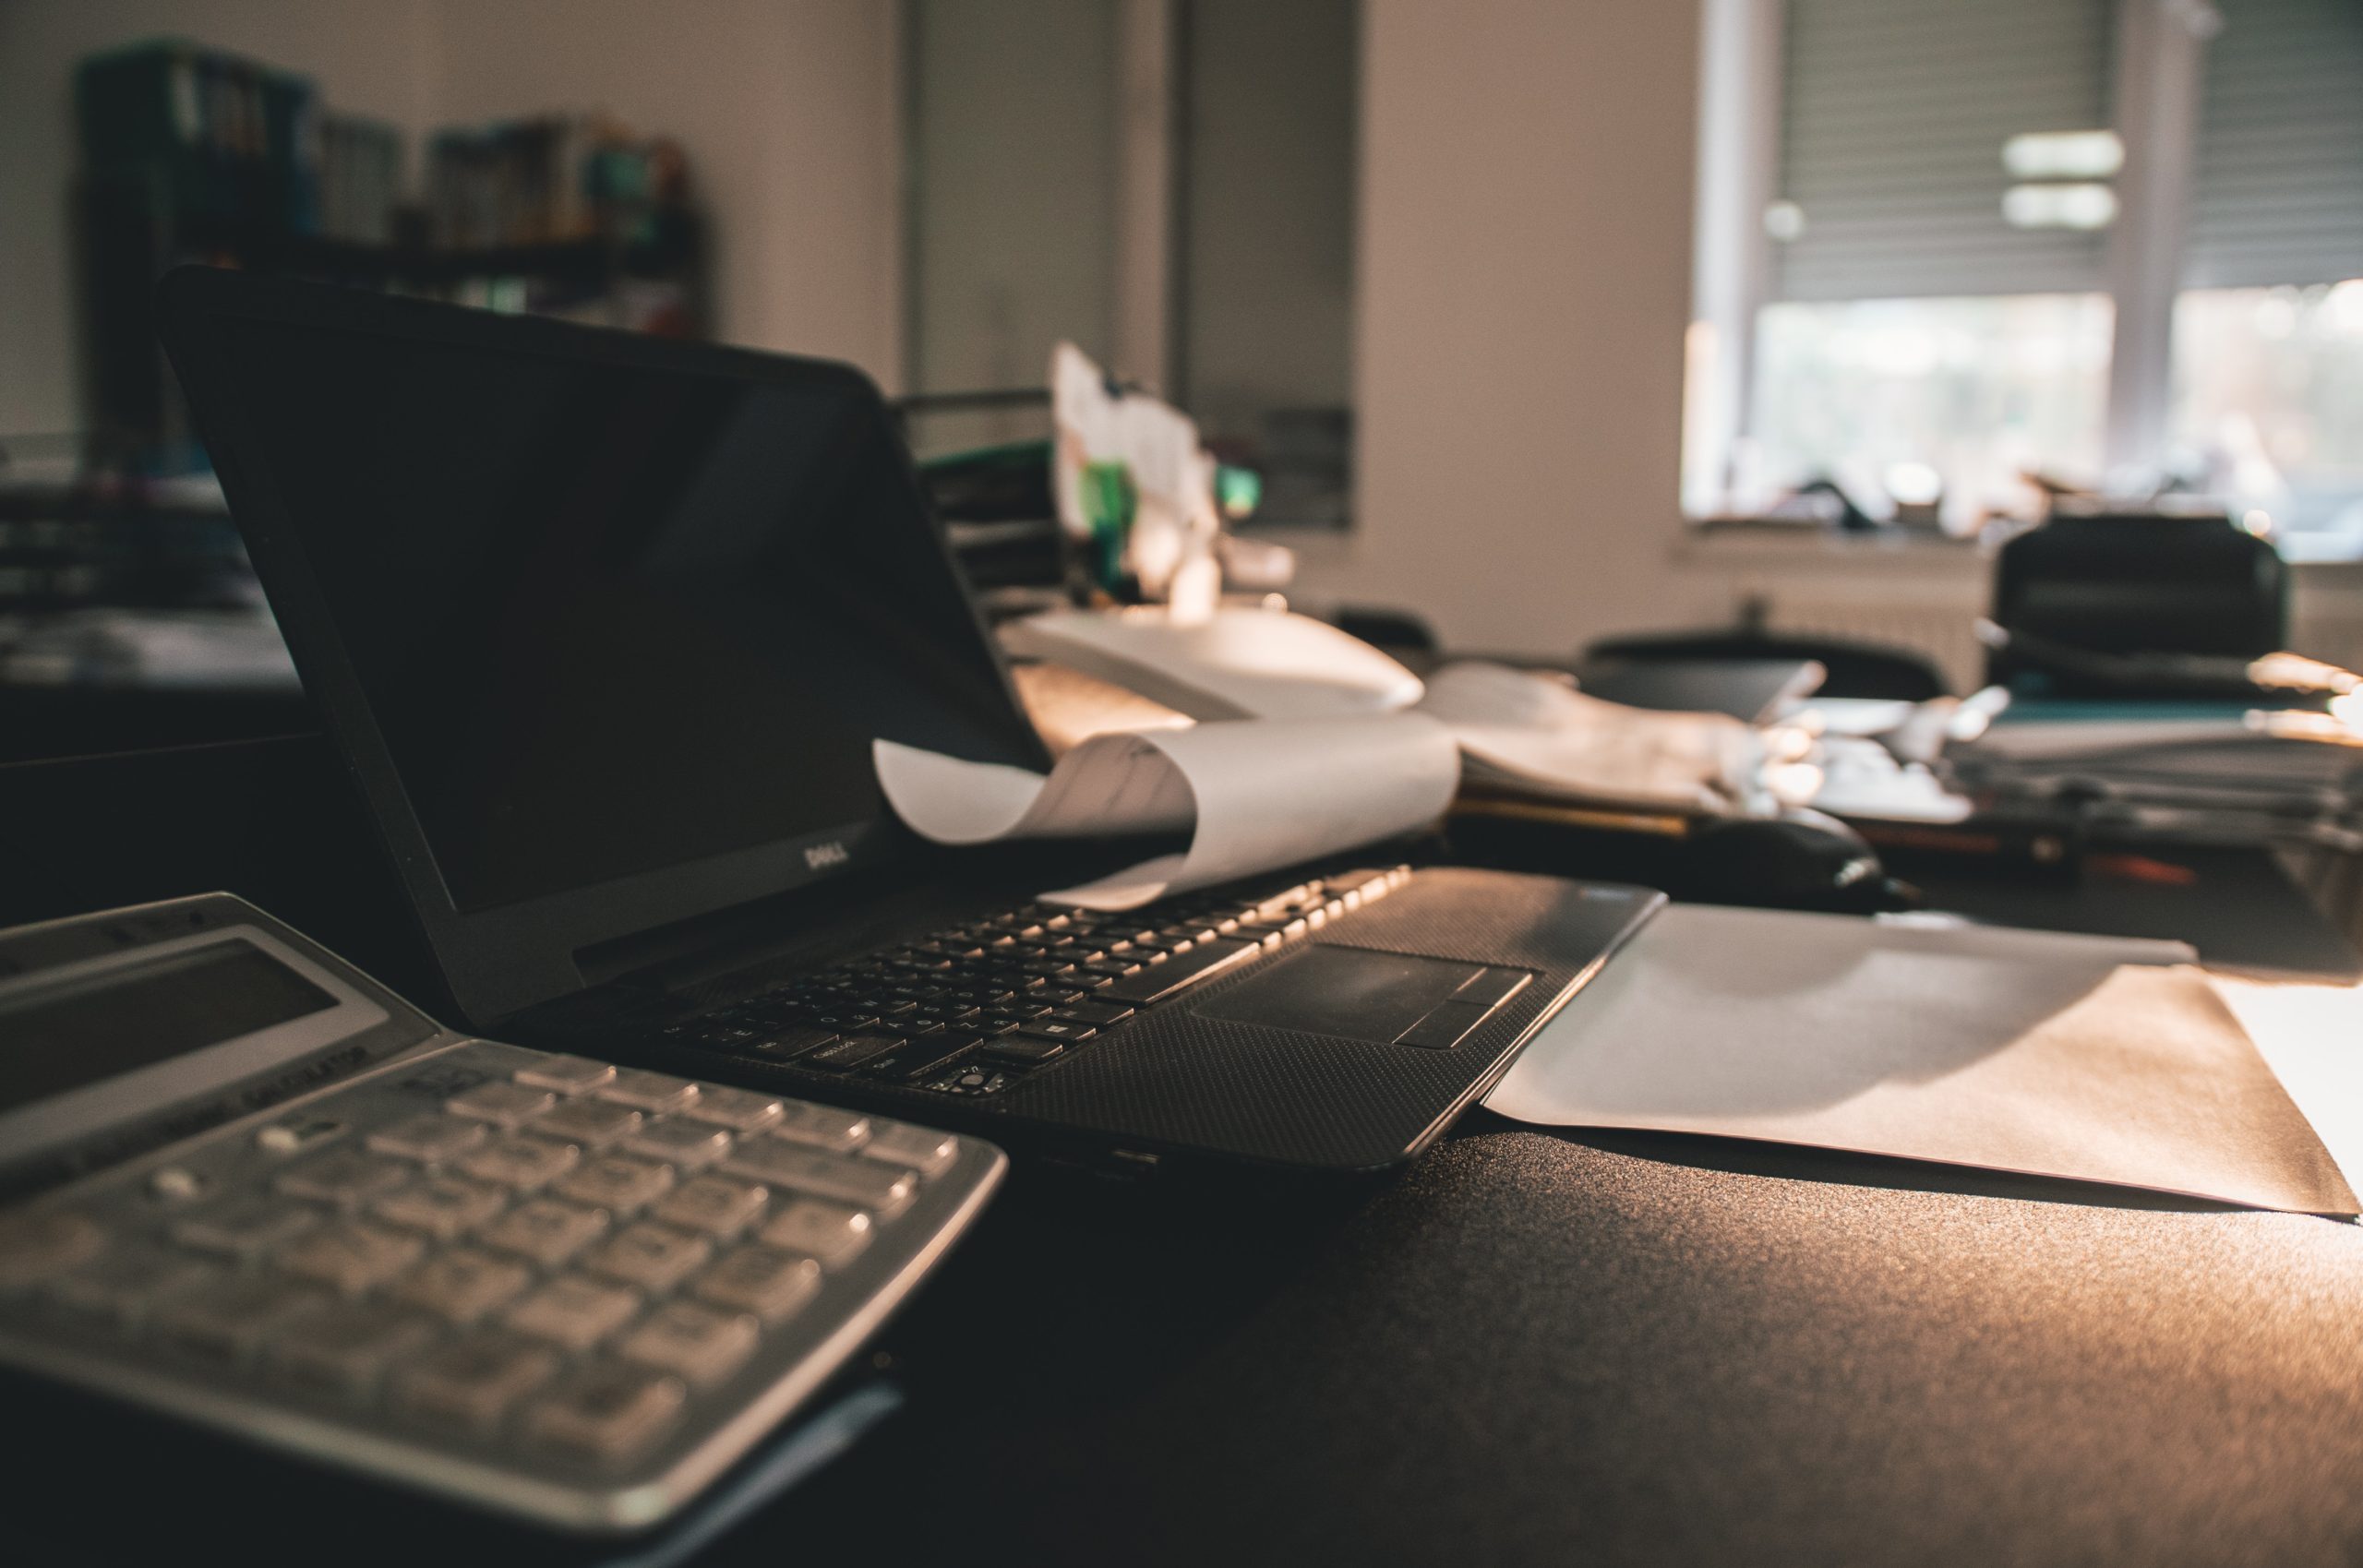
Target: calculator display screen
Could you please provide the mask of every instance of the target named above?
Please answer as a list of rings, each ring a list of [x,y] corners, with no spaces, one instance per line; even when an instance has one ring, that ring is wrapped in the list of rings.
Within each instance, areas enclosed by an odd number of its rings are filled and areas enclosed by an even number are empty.
[[[246,941],[233,940],[174,952],[89,976],[81,982],[0,1000],[0,1112],[336,1007],[339,999]]]

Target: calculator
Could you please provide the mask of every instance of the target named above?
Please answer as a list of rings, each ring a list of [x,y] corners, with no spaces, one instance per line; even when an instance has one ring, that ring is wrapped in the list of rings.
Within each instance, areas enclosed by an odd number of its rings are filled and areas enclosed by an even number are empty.
[[[460,1035],[250,904],[212,894],[0,932],[0,1362],[310,1457],[563,1528],[612,1533],[656,1524],[686,1504],[815,1394],[943,1256],[988,1202],[1007,1164],[992,1144],[858,1111]]]

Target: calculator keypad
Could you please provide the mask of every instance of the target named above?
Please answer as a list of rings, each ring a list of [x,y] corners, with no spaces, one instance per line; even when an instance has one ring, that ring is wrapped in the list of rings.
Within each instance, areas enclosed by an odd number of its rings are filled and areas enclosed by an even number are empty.
[[[252,1401],[291,1401],[429,1446],[461,1444],[481,1463],[612,1477],[724,1423],[887,1280],[891,1259],[834,1308],[832,1281],[864,1275],[861,1259],[905,1226],[911,1256],[952,1210],[905,1219],[933,1182],[972,1190],[1000,1167],[993,1151],[949,1135],[845,1110],[571,1057],[474,1042],[432,1056],[430,1069],[381,1074],[305,1103],[299,1115],[175,1148],[169,1191],[147,1170],[82,1183],[97,1196],[0,1214],[0,1342],[54,1336],[186,1378],[236,1380]]]

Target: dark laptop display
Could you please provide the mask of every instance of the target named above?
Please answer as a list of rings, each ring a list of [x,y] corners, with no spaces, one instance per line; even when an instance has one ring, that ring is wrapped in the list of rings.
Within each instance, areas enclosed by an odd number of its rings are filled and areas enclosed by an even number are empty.
[[[890,422],[865,383],[815,365],[786,378],[616,363],[272,324],[246,336],[236,377],[250,418],[272,433],[274,479],[288,509],[339,522],[306,535],[311,568],[335,603],[347,653],[457,909],[473,912],[786,841],[819,847],[828,868],[877,846],[886,815],[870,759],[873,735],[980,760],[1032,764],[1039,753],[1014,716],[964,595],[930,538]]]
[[[306,688],[350,763],[449,989],[469,1026],[518,1039],[951,1123],[973,1119],[1001,1140],[1158,1163],[1178,1155],[1334,1170],[1387,1166],[1435,1138],[1661,900],[1645,891],[1477,870],[1305,867],[1116,914],[1033,904],[1046,868],[1000,880],[901,830],[884,807],[870,762],[874,738],[1023,767],[1047,764],[874,386],[849,367],[216,272],[182,270],[162,285],[163,333]]]

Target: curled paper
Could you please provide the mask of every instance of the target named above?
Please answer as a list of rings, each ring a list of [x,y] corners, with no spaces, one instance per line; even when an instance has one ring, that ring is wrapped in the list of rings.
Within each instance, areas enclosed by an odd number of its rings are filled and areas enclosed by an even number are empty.
[[[1458,785],[1458,749],[1444,726],[1415,713],[1288,723],[1226,722],[1163,731],[1098,735],[1069,751],[1048,776],[1006,765],[970,762],[880,739],[872,745],[878,777],[891,807],[907,826],[940,844],[971,844],[1021,838],[1076,838],[1190,831],[1188,851],[1158,857],[1080,888],[1047,892],[1044,898],[1099,909],[1131,909],[1163,896],[1331,854],[1419,827],[1442,815]]]
[[[1534,796],[1696,813],[1722,813],[1737,808],[1756,788],[1766,758],[1764,742],[1751,727],[1723,714],[1649,712],[1604,701],[1529,672],[1480,661],[1463,661],[1430,675],[1417,710],[1446,724],[1466,754],[1469,784]]]

